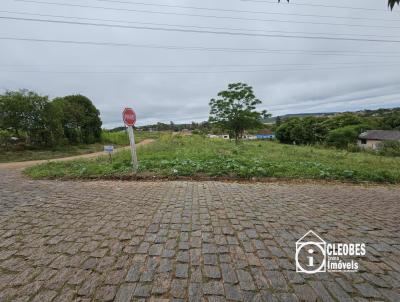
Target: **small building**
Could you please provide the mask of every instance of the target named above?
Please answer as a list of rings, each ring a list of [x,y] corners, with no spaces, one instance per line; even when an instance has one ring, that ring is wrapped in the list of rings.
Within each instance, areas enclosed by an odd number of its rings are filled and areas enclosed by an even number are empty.
[[[400,131],[394,130],[370,130],[360,134],[358,138],[358,146],[362,148],[367,148],[371,149],[376,150],[381,142],[386,141],[400,141]]]
[[[208,134],[207,136],[208,138],[217,139],[222,139],[229,140],[230,138],[228,134],[215,135],[213,134]]]

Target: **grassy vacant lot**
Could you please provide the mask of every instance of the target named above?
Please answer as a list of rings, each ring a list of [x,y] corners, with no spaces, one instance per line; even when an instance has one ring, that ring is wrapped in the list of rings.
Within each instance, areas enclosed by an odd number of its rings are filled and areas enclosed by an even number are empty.
[[[139,176],[203,176],[240,178],[265,177],[362,181],[400,183],[400,159],[380,156],[364,153],[349,153],[344,151],[321,149],[310,147],[284,145],[274,142],[243,142],[236,146],[234,142],[218,140],[211,140],[196,136],[190,137],[168,136],[162,136],[159,140],[138,150],[140,166]],[[106,157],[90,160],[45,164],[27,169],[25,173],[35,178],[98,178],[127,177],[131,175],[130,156],[129,152],[122,152],[114,156],[113,162],[109,162]]]
[[[105,144],[110,144],[116,146],[116,147],[129,145],[129,139],[126,132],[111,132],[103,131],[101,139],[101,143],[86,145],[61,146],[45,149],[33,149],[35,148],[20,150],[8,150],[0,149],[0,163],[11,162],[35,160],[39,160],[59,158],[79,155],[102,151]],[[159,132],[136,132],[135,137],[136,143],[148,138],[157,138],[160,136]]]

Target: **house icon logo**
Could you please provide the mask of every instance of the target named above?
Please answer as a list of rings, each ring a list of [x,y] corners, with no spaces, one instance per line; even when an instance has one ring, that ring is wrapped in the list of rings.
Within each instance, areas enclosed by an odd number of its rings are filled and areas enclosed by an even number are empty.
[[[296,272],[304,273],[309,274],[313,274],[321,272],[326,272],[326,242],[319,236],[315,232],[311,231],[308,232],[296,242],[296,255],[295,259],[296,263]]]

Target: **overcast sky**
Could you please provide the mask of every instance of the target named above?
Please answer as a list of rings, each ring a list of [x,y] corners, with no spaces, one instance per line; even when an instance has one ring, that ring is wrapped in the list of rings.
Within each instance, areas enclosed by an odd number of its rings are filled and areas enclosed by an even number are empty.
[[[291,4],[262,0],[243,1],[237,0],[202,1],[188,0],[39,0],[1,0],[0,9],[0,23],[0,91],[26,88],[53,98],[70,94],[84,94],[100,109],[104,127],[121,126],[121,112],[124,107],[133,107],[137,113],[139,125],[157,122],[185,122],[207,120],[209,110],[207,102],[231,82],[244,82],[254,87],[255,95],[263,101],[262,109],[266,109],[275,116],[290,113],[357,110],[400,106],[400,83],[399,79],[400,57],[400,8],[396,7],[393,12],[388,11],[386,0],[292,0]],[[26,20],[21,19],[57,20],[61,23]],[[8,40],[3,38],[34,39],[42,41]],[[322,37],[335,39],[311,39],[305,37]],[[75,43],[57,43],[53,41],[71,41]],[[89,23],[98,25],[83,25],[70,23]],[[93,45],[93,41],[109,45]],[[104,23],[113,26],[99,26]]]

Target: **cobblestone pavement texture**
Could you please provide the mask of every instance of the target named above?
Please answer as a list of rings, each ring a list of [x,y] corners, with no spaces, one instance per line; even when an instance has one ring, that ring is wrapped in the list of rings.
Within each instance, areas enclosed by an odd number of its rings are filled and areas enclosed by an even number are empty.
[[[400,187],[299,184],[246,184],[215,182],[126,182],[108,181],[86,182],[34,181],[24,178],[18,171],[0,170],[0,301],[244,301],[400,301],[400,234],[399,229]],[[367,255],[359,259],[360,271],[356,273],[323,273],[312,275],[295,273],[295,242],[311,228],[329,242],[366,242]]]

